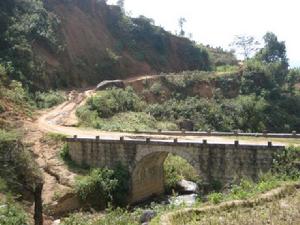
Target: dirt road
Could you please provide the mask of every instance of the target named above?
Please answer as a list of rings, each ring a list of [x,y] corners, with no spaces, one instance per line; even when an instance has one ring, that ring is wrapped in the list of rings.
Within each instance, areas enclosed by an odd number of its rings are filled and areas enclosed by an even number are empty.
[[[79,92],[73,91],[68,94],[68,100],[60,105],[57,106],[47,111],[41,112],[41,115],[37,121],[37,125],[39,129],[45,132],[60,133],[69,136],[77,135],[78,137],[85,138],[92,138],[96,136],[99,136],[104,139],[118,139],[122,136],[129,138],[136,138],[136,136],[143,137],[150,137],[154,139],[160,139],[173,138],[177,136],[155,135],[146,134],[139,134],[119,132],[111,132],[98,130],[90,128],[84,128],[76,127],[78,120],[75,114],[78,107],[83,105],[86,101],[88,97],[92,96],[96,92],[93,90],[85,90],[87,91]],[[199,137],[191,136],[178,136],[179,141],[190,140],[197,141],[201,141],[204,139],[208,140],[208,143],[233,143],[236,137],[203,136]],[[257,138],[253,138],[241,139],[239,143],[248,144],[267,144],[267,141],[272,140],[274,144],[281,144],[285,145],[290,144],[290,139],[288,142],[283,139],[277,139]],[[143,79],[147,79],[147,75],[142,77],[134,78],[137,80]]]

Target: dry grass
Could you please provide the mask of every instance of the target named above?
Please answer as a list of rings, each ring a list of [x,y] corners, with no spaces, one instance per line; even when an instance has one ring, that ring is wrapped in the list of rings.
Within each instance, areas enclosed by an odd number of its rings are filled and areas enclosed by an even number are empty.
[[[192,217],[191,215],[187,218],[177,218],[176,222],[172,224],[175,225],[230,225],[264,225],[268,224],[277,225],[300,225],[300,190],[298,189],[295,193],[284,198],[260,205],[257,205],[253,207],[234,208],[226,210],[220,210],[210,211],[206,213],[200,214],[194,214]]]
[[[235,137],[232,136],[228,137],[223,137],[226,139],[234,139],[238,140],[242,142],[243,141],[253,141],[253,143],[261,142],[266,143],[269,141],[271,141],[275,144],[278,143],[290,145],[294,145],[299,146],[300,144],[300,139],[298,138],[276,138],[258,137],[245,137],[241,136]]]

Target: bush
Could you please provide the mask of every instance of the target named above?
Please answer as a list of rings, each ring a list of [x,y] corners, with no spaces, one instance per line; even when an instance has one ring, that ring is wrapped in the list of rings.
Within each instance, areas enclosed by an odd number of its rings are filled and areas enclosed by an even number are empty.
[[[133,90],[130,86],[124,90],[122,89],[118,89],[114,88],[106,91],[101,91],[95,96],[88,99],[87,104],[89,110],[97,112],[99,117],[103,118],[107,118],[111,117],[117,113],[130,111],[137,112],[142,110],[145,104],[137,94]]]
[[[7,201],[0,201],[0,224],[3,225],[29,225],[27,216],[22,208],[11,199],[9,197]]]
[[[65,143],[60,151],[60,157],[65,161],[69,161],[70,159],[69,151],[69,147],[67,143]]]
[[[102,169],[93,169],[88,176],[81,177],[76,181],[75,186],[75,190],[82,202],[86,203],[95,207],[102,208],[106,206],[109,201],[115,204],[123,204],[127,201],[126,196],[129,189],[128,183],[129,177],[129,173],[123,166],[119,165],[114,169],[116,170],[111,170],[106,168]]]
[[[55,91],[52,91],[48,92],[37,92],[35,95],[35,101],[37,105],[37,107],[41,109],[46,108],[50,108],[63,102],[66,100],[65,94],[62,92]]]
[[[106,212],[104,217],[98,218],[96,218],[91,215],[92,216],[86,215],[81,214],[83,213],[74,214],[70,216],[67,218],[63,219],[61,225],[138,225],[139,223],[137,222],[139,218],[138,217],[137,213],[132,213],[126,210],[119,208],[114,209],[110,208],[106,211]]]
[[[274,160],[273,168],[273,172],[284,178],[290,179],[294,179],[296,180],[300,178],[300,171],[298,167],[297,169],[296,163],[300,163],[300,147],[290,146],[286,148],[283,151],[279,152]]]
[[[223,197],[224,197],[222,193],[212,193],[208,195],[208,199],[211,203],[216,204],[218,204],[223,201]]]
[[[19,136],[16,132],[3,130],[4,129],[0,129],[0,145],[2,141],[3,142],[9,142],[16,141],[19,137]]]

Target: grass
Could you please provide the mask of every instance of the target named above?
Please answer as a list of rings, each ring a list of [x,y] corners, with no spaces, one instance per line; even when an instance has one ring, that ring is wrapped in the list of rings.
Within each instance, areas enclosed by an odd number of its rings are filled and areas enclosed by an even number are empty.
[[[221,202],[232,200],[242,200],[252,198],[257,196],[260,194],[275,188],[279,186],[286,181],[282,178],[278,178],[270,173],[266,173],[261,177],[259,182],[255,183],[251,181],[246,179],[242,179],[240,183],[240,184],[232,186],[228,193],[222,193],[218,192],[216,193],[214,192],[208,195],[208,201],[213,204],[217,204]]]
[[[300,192],[299,190],[294,194],[282,199],[273,201],[265,204],[252,207],[238,208],[227,210],[219,211],[217,210],[202,214],[198,215],[195,215],[191,218],[187,218],[183,216],[173,223],[171,224],[176,225],[182,224],[191,225],[237,225],[235,224],[244,225],[263,225],[267,224],[278,225],[296,225],[300,224]]]
[[[95,120],[91,121],[94,128],[107,131],[125,131],[129,132],[142,131],[151,131],[159,129],[165,130],[168,129],[174,129],[178,127],[173,123],[169,122],[159,122],[152,116],[146,113],[142,112],[125,112],[123,113],[119,113],[110,118],[95,118]]]
[[[7,142],[14,141],[18,139],[19,139],[20,135],[20,134],[14,131],[8,131],[1,129],[0,130],[0,142]]]
[[[50,132],[48,133],[43,137],[44,141],[48,142],[52,142],[59,143],[64,141],[64,140],[67,136],[62,134],[56,133],[52,133]]]
[[[233,139],[241,141],[254,141],[255,143],[258,142],[263,142],[268,143],[266,142],[271,141],[275,143],[281,143],[289,145],[300,145],[300,138],[278,138],[260,137],[255,137],[237,136],[225,136],[221,138],[228,139]]]

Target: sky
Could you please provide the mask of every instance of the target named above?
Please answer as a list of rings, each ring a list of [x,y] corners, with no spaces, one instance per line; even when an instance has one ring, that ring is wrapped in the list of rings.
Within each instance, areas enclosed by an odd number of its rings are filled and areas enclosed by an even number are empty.
[[[259,40],[262,40],[262,36],[269,31],[273,32],[278,36],[279,40],[286,42],[288,59],[289,58],[291,67],[300,67],[300,31],[299,27],[300,17],[300,1],[296,0],[125,0],[125,11],[133,17],[141,15],[154,19],[156,25],[160,25],[168,31],[174,32],[179,30],[178,23],[178,19],[182,17],[186,18],[186,23],[184,27],[186,34],[192,33],[192,39],[199,43],[208,44],[215,47],[219,46],[225,49],[230,49],[229,45],[233,40],[236,35],[249,35],[253,36]],[[108,4],[115,4],[117,0],[108,0]]]

